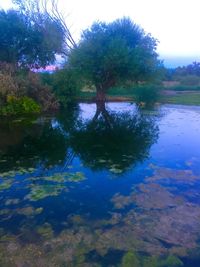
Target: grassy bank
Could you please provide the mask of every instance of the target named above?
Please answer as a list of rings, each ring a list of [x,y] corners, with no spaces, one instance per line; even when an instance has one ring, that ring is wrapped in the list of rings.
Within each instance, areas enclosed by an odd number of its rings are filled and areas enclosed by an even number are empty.
[[[196,105],[200,106],[200,93],[197,93],[192,91],[190,92],[184,93],[173,95],[168,95],[162,96],[161,101],[163,103],[179,104],[186,105]]]
[[[184,91],[166,90],[162,90],[161,92],[161,96],[159,102],[164,103],[176,104],[189,105],[199,105],[200,107],[200,92],[194,91]],[[110,101],[134,101],[136,100],[133,89],[128,88],[130,89],[124,89],[118,88],[116,89],[110,90],[107,96],[107,100]],[[81,91],[78,97],[77,98],[78,101],[93,101],[95,98],[96,93],[94,92],[96,91]]]

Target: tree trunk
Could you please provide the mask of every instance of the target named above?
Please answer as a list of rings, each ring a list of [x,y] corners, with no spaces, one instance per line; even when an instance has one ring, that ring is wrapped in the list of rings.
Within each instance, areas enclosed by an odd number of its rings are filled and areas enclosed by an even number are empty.
[[[105,102],[106,101],[106,97],[105,90],[103,88],[99,87],[97,87],[96,102]]]

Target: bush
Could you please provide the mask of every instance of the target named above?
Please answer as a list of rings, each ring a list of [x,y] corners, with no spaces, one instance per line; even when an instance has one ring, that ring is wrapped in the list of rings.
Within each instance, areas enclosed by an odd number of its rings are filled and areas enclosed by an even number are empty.
[[[0,115],[16,115],[27,114],[31,114],[40,113],[41,109],[39,105],[32,99],[28,97],[25,96],[21,98],[18,98],[14,96],[8,95],[7,98],[7,103],[2,107],[0,111]]]
[[[63,68],[65,69],[58,70],[52,74],[45,73],[41,75],[43,83],[47,86],[51,86],[53,92],[62,106],[65,107],[70,103],[74,101],[78,93],[83,85],[83,82],[79,79],[81,78],[77,78],[77,74],[71,69],[67,68]]]
[[[39,103],[41,107],[43,112],[54,111],[59,109],[59,103],[55,96],[55,95],[52,91],[50,86],[46,85],[43,84],[40,77],[37,73],[29,72],[29,74],[27,76],[27,86],[26,84],[27,91],[27,95],[32,98],[38,103]]]
[[[138,103],[144,102],[146,104],[150,104],[154,103],[159,100],[160,94],[160,88],[156,85],[138,85],[138,86],[134,88],[134,91],[137,104]]]
[[[6,98],[8,94],[12,95],[16,95],[16,93],[18,89],[12,77],[9,75],[4,74],[0,73],[0,95],[1,105],[6,102]]]
[[[11,65],[13,64],[4,63],[0,62],[0,102],[1,106],[6,105],[8,96],[13,96],[20,99],[26,96],[34,100],[40,106],[42,111],[45,112],[59,109],[59,104],[49,86],[42,84],[39,74]]]

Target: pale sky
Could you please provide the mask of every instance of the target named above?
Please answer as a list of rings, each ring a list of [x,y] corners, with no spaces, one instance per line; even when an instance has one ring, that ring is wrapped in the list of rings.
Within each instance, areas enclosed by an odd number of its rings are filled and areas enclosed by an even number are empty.
[[[121,1],[113,0],[82,0],[60,0],[60,6],[63,12],[68,14],[67,19],[68,25],[71,25],[71,30],[75,37],[75,39],[78,39],[81,31],[91,25],[95,20],[112,21],[123,16],[129,16],[147,32],[159,40],[158,51],[160,57],[168,60],[174,57],[190,58],[192,60],[200,61],[200,0],[125,0]],[[10,0],[0,0],[0,6],[4,8],[10,7]]]

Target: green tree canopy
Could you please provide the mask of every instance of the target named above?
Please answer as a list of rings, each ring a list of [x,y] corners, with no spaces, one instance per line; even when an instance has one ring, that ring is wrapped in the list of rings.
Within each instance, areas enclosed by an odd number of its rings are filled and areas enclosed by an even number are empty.
[[[7,10],[9,11],[0,10],[0,61],[2,61],[32,68],[32,67],[36,68],[43,67],[49,64],[54,62],[56,53],[60,53],[62,49],[63,43],[63,33],[62,28],[59,23],[59,21],[51,20],[50,16],[41,15],[38,23],[34,21],[28,16],[18,11],[14,10]]]
[[[128,18],[122,18],[110,23],[95,22],[90,29],[84,31],[79,44],[73,49],[69,59],[70,64],[86,81],[91,83],[96,86],[98,100],[104,100],[106,91],[110,88],[119,84],[129,81],[137,82],[140,81],[148,80],[154,77],[161,63],[158,59],[156,51],[157,42],[150,34],[146,34],[143,29],[137,25]]]

